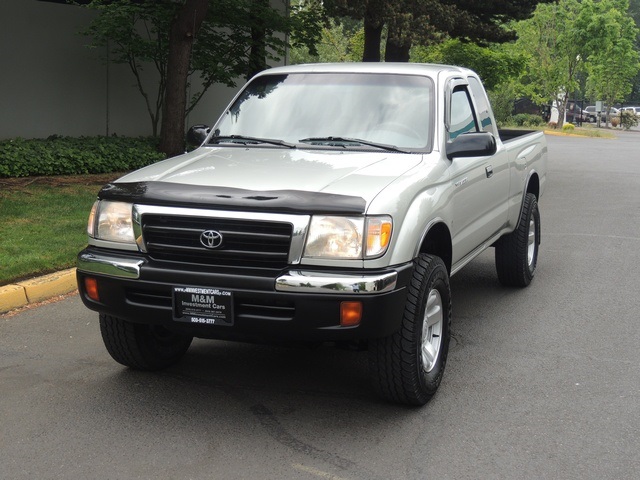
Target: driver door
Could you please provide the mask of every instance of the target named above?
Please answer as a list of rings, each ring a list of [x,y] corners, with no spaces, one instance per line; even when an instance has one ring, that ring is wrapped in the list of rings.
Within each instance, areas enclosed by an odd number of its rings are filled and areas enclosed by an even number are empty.
[[[506,220],[506,212],[505,208],[507,204],[509,175],[507,157],[501,142],[498,142],[498,151],[492,156],[461,158],[453,158],[450,169],[453,192],[453,218],[452,225],[453,259],[454,264],[482,245],[503,227]],[[459,80],[449,90],[448,126],[447,139],[449,143],[460,135],[471,132],[480,132],[481,130],[469,87],[465,82]]]

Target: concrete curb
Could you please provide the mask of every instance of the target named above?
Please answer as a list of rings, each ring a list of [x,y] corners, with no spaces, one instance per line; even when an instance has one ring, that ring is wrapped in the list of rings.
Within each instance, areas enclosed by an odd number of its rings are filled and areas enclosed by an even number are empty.
[[[69,293],[77,289],[76,276],[76,268],[70,269],[0,287],[0,314],[5,312],[31,304],[43,301],[52,297]]]

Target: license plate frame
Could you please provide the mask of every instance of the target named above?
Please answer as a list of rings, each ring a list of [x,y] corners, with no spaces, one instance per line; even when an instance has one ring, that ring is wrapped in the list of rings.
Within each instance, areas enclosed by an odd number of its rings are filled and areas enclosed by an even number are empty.
[[[221,326],[233,326],[234,322],[233,305],[233,292],[228,290],[212,287],[174,286],[172,293],[172,309],[174,321],[184,323]]]

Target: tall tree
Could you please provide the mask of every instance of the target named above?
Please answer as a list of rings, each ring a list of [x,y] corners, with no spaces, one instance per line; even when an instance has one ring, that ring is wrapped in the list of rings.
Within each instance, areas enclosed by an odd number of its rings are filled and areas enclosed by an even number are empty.
[[[634,79],[640,69],[638,52],[634,45],[639,30],[631,17],[627,14],[628,6],[628,0],[602,0],[596,3],[591,0],[584,0],[584,7],[592,9],[592,21],[589,26],[589,33],[591,37],[591,51],[586,62],[588,74],[587,88],[594,97],[604,100],[609,110],[617,101],[623,101],[627,95],[631,93]]]
[[[380,53],[380,46],[384,24],[385,2],[379,2],[373,0],[367,2],[363,18],[364,22],[364,44],[362,61],[367,62],[378,62],[381,60]]]
[[[517,80],[521,76],[525,66],[525,55],[506,47],[510,45],[493,45],[485,47],[469,42],[464,42],[458,39],[449,39],[439,44],[428,48],[422,47],[415,48],[412,54],[412,60],[425,63],[441,63],[460,66],[472,69],[482,78],[485,88],[491,90],[511,79]]]
[[[289,60],[291,64],[313,63],[324,62],[356,62],[361,61],[363,52],[362,47],[363,44],[362,39],[364,34],[361,23],[344,19],[340,21],[329,19],[326,26],[322,30],[314,52],[309,52],[306,47],[297,48],[295,47],[290,50]]]
[[[267,68],[267,55],[266,46],[267,42],[266,38],[269,30],[269,26],[266,22],[266,17],[264,13],[270,7],[269,0],[254,0],[251,5],[249,10],[250,32],[250,39],[251,37],[249,56],[248,60],[247,79],[253,77],[254,75]]]
[[[562,126],[569,96],[578,88],[578,75],[582,69],[589,73],[588,85],[593,94],[609,102],[610,106],[629,92],[632,78],[637,73],[638,55],[632,46],[638,32],[627,12],[628,0],[561,0],[556,4],[539,5],[531,19],[519,23],[516,28],[519,36],[518,43],[520,52],[527,57],[527,76],[522,79],[529,96],[539,104],[555,104],[560,112],[558,125]]]
[[[561,114],[557,125],[562,128],[568,97],[577,87],[577,75],[587,54],[586,48],[589,38],[586,28],[588,20],[579,0],[563,0],[555,4],[538,4],[532,19],[518,23],[517,29],[519,50],[527,57],[527,73],[524,82],[528,96],[539,104],[555,104]]]
[[[97,11],[98,15],[84,33],[92,38],[90,47],[109,46],[111,62],[128,64],[134,75],[150,116],[154,137],[158,132],[158,125],[161,119],[161,150],[168,155],[178,154],[184,150],[184,119],[212,84],[217,83],[233,86],[238,78],[252,75],[266,67],[268,60],[282,58],[286,53],[287,40],[312,47],[319,34],[319,25],[313,16],[317,14],[317,8],[289,16],[285,9],[274,8],[268,0],[91,0],[87,6]],[[158,79],[151,88],[145,87],[142,72],[154,68]],[[186,98],[190,87],[195,92],[191,98]],[[157,94],[154,101],[153,92],[157,85]],[[198,77],[198,86],[192,81]]]
[[[408,61],[410,48],[416,42],[420,43],[432,38],[439,33],[445,33],[454,38],[480,42],[501,42],[514,39],[516,34],[505,27],[508,21],[523,19],[531,15],[537,3],[550,0],[491,0],[480,2],[471,2],[467,0],[324,0],[329,16],[348,16],[364,21],[365,36],[364,61],[379,61],[383,27],[386,26],[388,31],[385,61]]]
[[[385,20],[389,15],[389,10],[392,3],[386,0],[324,0],[323,4],[328,16],[333,18],[348,17],[356,20],[363,21],[364,43],[364,47],[362,61],[367,62],[378,62],[381,60],[380,47]]]
[[[629,14],[633,19],[635,23],[636,27],[640,28],[640,0],[629,0]],[[636,104],[640,103],[640,71],[634,79],[631,93],[629,95],[630,99]],[[638,35],[635,42],[636,50],[640,52],[640,35]]]
[[[165,93],[168,52],[168,33],[175,6],[165,2],[153,6],[148,3],[137,3],[119,0],[109,2],[102,0],[93,0],[87,6],[97,12],[95,19],[82,33],[91,38],[90,48],[104,47],[109,54],[105,61],[127,65],[134,76],[137,88],[144,100],[151,122],[153,136],[157,136]],[[143,81],[143,72],[152,66],[158,73],[159,83],[150,87]]]
[[[160,136],[160,150],[170,156],[180,152],[184,149],[185,116],[187,99],[186,97],[193,45],[197,34],[205,20],[209,6],[209,0],[186,0],[176,11],[171,23],[168,44],[169,48],[166,79],[166,89]]]
[[[405,62],[409,61],[411,47],[417,43],[423,44],[428,43],[437,38],[439,32],[443,32],[452,27],[451,19],[441,14],[444,10],[439,2],[422,0],[401,0],[390,5],[387,23],[387,35],[385,47],[385,61],[389,62],[394,61]],[[434,27],[437,22],[438,28]]]

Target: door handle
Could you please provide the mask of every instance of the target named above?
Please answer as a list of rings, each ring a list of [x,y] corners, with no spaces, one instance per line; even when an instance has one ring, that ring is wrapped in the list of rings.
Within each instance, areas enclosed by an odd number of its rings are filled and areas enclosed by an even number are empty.
[[[493,169],[491,165],[490,165],[486,167],[485,166],[485,170],[487,178],[491,178],[493,175]]]

